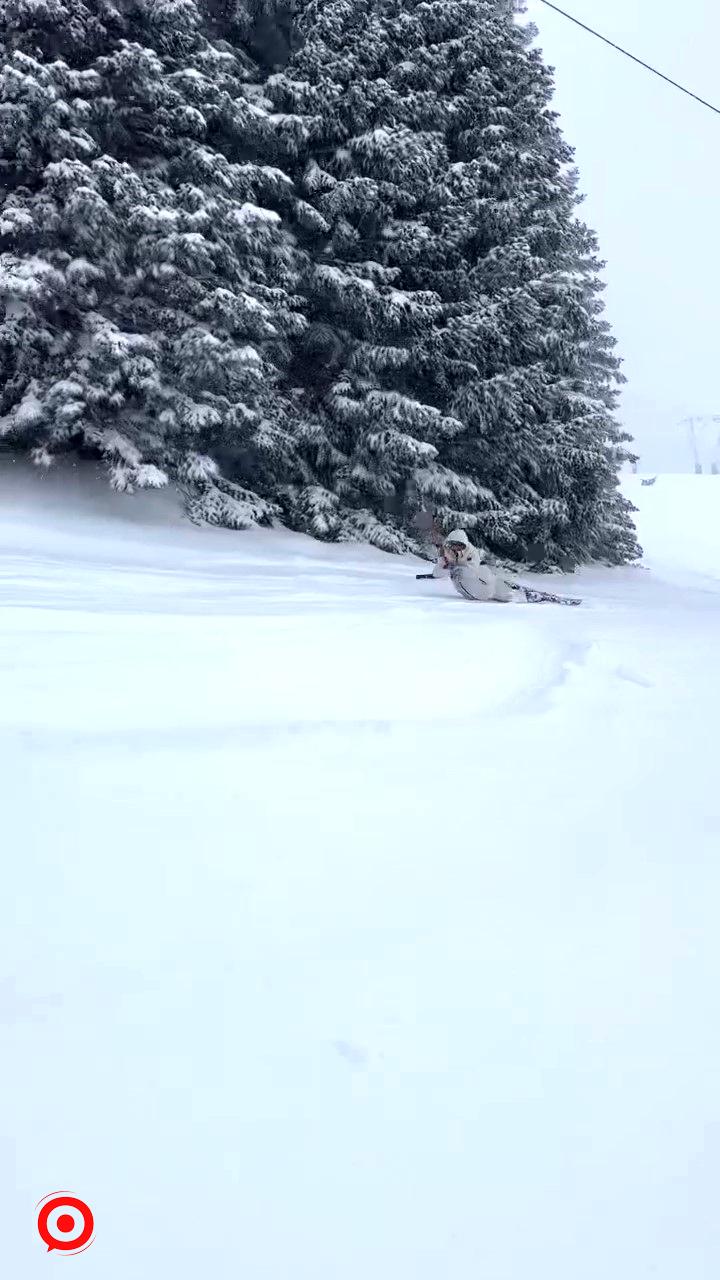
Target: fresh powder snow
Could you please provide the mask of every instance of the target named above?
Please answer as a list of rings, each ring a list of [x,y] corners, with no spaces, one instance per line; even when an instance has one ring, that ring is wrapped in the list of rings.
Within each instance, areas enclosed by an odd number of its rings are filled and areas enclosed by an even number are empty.
[[[647,554],[642,566],[528,581],[585,599],[583,609],[468,605],[445,583],[415,581],[422,564],[355,545],[323,545],[279,530],[241,534],[187,524],[171,491],[114,495],[89,464],[43,472],[5,463],[0,471],[0,721],[4,882],[0,893],[3,1273],[31,1280],[68,1265],[97,1280],[370,1280],[709,1280],[720,1268],[717,1021],[720,812],[716,743],[720,721],[720,478],[661,476],[652,488],[626,480]],[[56,1263],[36,1237],[34,1204],[57,1188],[73,1191],[93,1207],[97,1238],[80,1263]]]

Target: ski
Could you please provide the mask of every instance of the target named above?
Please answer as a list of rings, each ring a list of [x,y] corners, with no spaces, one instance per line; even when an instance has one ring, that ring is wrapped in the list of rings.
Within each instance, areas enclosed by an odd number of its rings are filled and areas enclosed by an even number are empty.
[[[523,594],[527,603],[551,603],[571,607],[575,607],[579,606],[583,603],[582,599],[556,595],[552,593],[540,591],[520,585],[508,584]]]

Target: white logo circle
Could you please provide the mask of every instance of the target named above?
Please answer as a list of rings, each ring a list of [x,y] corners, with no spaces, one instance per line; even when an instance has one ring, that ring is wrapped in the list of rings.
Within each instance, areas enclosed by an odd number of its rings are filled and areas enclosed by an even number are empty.
[[[71,1243],[82,1235],[85,1225],[84,1215],[74,1206],[61,1204],[53,1208],[47,1217],[47,1228],[49,1235],[60,1243]],[[67,1229],[64,1221],[61,1229],[58,1225],[58,1219],[72,1218],[73,1224],[71,1228]]]

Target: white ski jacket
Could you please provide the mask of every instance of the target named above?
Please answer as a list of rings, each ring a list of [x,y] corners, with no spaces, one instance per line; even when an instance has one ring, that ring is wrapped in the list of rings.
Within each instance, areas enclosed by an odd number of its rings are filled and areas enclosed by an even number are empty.
[[[505,575],[494,570],[492,566],[486,562],[482,553],[472,545],[463,530],[456,530],[447,536],[441,555],[443,561],[449,564],[449,572],[455,589],[463,598],[480,602],[494,601],[504,603],[520,601],[523,595],[507,580]],[[462,550],[451,550],[449,544],[462,544]],[[438,572],[435,576],[443,576],[442,572]]]
[[[523,594],[497,573],[488,564],[471,562],[459,564],[451,568],[451,578],[456,591],[466,599],[481,602],[498,602],[503,603],[520,602]]]

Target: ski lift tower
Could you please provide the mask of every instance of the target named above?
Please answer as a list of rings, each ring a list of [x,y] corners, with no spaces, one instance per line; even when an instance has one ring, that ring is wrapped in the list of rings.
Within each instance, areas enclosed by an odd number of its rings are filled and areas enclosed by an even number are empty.
[[[703,467],[699,452],[697,432],[699,427],[709,424],[720,424],[720,415],[708,415],[702,416],[698,415],[684,419],[682,425],[687,427],[693,455],[695,474],[703,474]],[[711,462],[711,474],[718,474],[720,457],[720,433],[715,444],[718,446],[718,457]]]

